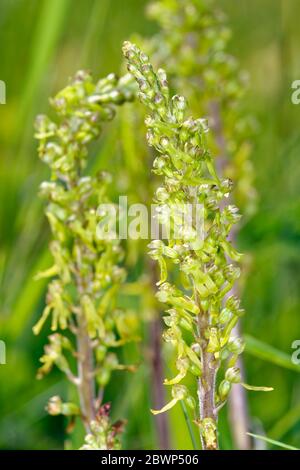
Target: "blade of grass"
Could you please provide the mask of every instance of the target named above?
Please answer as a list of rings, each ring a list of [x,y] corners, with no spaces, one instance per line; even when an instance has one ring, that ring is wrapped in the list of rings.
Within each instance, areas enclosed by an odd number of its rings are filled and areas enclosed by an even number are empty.
[[[300,404],[299,404],[287,412],[268,432],[269,435],[274,439],[279,439],[286,434],[299,422],[300,418]]]
[[[80,59],[80,67],[87,62],[87,59],[94,45],[98,43],[99,38],[102,34],[105,23],[109,9],[110,5],[110,0],[95,0],[90,14],[90,19],[87,30],[81,50]]]
[[[70,4],[70,0],[53,0],[49,1],[45,0],[43,4],[38,22],[31,46],[31,51],[27,75],[22,93],[22,97],[20,102],[19,109],[16,133],[19,136],[24,130],[24,122],[29,122],[30,126],[33,126],[28,118],[28,113],[35,113],[32,109],[32,103],[36,94],[39,84],[48,67],[49,62],[55,50],[59,38],[62,32],[67,11]]]
[[[246,433],[250,436],[256,439],[262,440],[272,445],[277,446],[283,448],[287,450],[300,450],[297,448],[281,442],[268,438],[268,437],[250,433]]]
[[[13,338],[17,337],[21,333],[24,328],[24,326],[31,317],[38,302],[44,290],[47,283],[47,278],[39,281],[34,281],[33,277],[40,271],[51,265],[51,256],[46,248],[41,254],[36,263],[29,274],[21,292],[18,293],[18,299],[10,316],[9,324],[6,324],[9,336]]]
[[[291,356],[277,349],[272,346],[249,335],[245,335],[246,345],[245,351],[249,354],[255,357],[271,363],[278,366],[291,370],[298,372],[300,372],[300,365],[294,364],[291,359]]]
[[[186,406],[181,399],[180,403],[183,413],[187,426],[191,440],[194,450],[198,450],[199,449],[199,445],[197,442],[197,440],[191,423]]]

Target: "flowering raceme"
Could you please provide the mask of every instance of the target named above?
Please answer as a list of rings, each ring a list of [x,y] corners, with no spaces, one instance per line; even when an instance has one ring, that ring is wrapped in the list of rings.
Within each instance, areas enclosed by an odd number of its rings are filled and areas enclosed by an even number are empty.
[[[229,51],[229,44],[231,33],[226,21],[226,17],[215,0],[156,0],[148,5],[148,16],[159,23],[159,32],[148,40],[142,40],[143,47],[149,50],[156,66],[167,63],[170,86],[187,97],[191,111],[197,115],[207,116],[210,129],[207,144],[214,157],[219,175],[234,181],[233,191],[230,196],[230,201],[241,209],[243,216],[242,222],[233,227],[230,234],[230,241],[235,242],[240,228],[256,210],[257,195],[254,185],[254,169],[251,160],[252,145],[251,141],[256,125],[254,120],[244,105],[248,79],[247,74],[240,69],[238,61]],[[251,449],[251,442],[247,432],[250,428],[245,391],[235,388],[231,396],[230,409],[232,434],[237,448],[244,449]],[[240,295],[251,262],[251,258],[247,252],[241,263],[242,276],[228,295]],[[240,322],[234,328],[239,336]],[[238,359],[239,366],[243,367],[241,358]],[[237,413],[240,420],[234,419]]]
[[[254,178],[253,166],[250,159],[251,145],[248,137],[252,135],[256,125],[253,119],[244,109],[243,100],[248,81],[247,74],[239,68],[238,60],[228,52],[228,43],[232,34],[226,23],[226,15],[218,8],[216,0],[155,0],[148,5],[148,17],[157,21],[159,25],[159,32],[148,40],[141,39],[141,44],[149,53],[157,67],[168,64],[168,73],[170,85],[187,97],[191,111],[199,115],[209,117],[210,131],[207,141],[207,145],[216,157],[216,166],[225,177],[232,179],[235,183],[232,193],[232,198],[242,210],[244,215],[252,215],[256,204],[256,193],[253,182]]]
[[[251,164],[248,159],[250,147],[247,139],[250,127],[239,107],[244,82],[236,63],[227,53],[228,30],[223,26],[223,17],[213,8],[211,0],[158,0],[149,9],[150,15],[159,21],[161,30],[153,39],[143,42],[159,69],[155,72],[147,56],[131,43],[124,43],[124,54],[130,72],[119,80],[114,73],[94,84],[89,73],[79,72],[71,83],[50,101],[58,117],[54,122],[46,116],[38,116],[36,126],[40,157],[51,169],[51,180],[41,184],[40,193],[47,201],[45,210],[52,232],[50,247],[54,262],[53,266],[36,277],[53,278],[48,287],[46,306],[40,319],[34,327],[34,333],[38,335],[45,322],[51,321],[51,331],[38,374],[40,379],[56,365],[78,389],[79,403],[65,402],[57,395],[50,399],[47,409],[50,414],[68,416],[70,430],[76,417],[83,421],[87,433],[83,449],[119,449],[123,422],[110,423],[110,406],[102,402],[103,392],[114,370],[134,370],[135,366],[120,364],[114,349],[138,338],[136,313],[119,308],[117,292],[140,297],[140,319],[154,318],[155,331],[150,347],[153,358],[152,377],[154,414],[158,415],[157,426],[160,448],[169,448],[166,415],[160,415],[180,402],[189,408],[199,429],[203,449],[218,449],[218,412],[225,403],[234,384],[240,384],[248,389],[271,390],[265,387],[254,387],[244,384],[237,364],[245,345],[236,328],[239,318],[244,315],[235,287],[240,274],[241,255],[234,247],[236,228],[241,217],[235,204],[242,206],[244,213],[252,213],[254,198]],[[126,240],[126,254],[129,268],[141,260],[148,274],[132,283],[125,283],[124,252],[117,237],[101,236],[101,224],[107,215],[96,209],[112,205],[108,195],[111,178],[105,171],[95,174],[89,162],[88,146],[100,136],[102,125],[113,118],[117,107],[134,100],[137,94],[150,113],[146,120],[148,149],[141,137],[142,107],[136,103],[123,107],[121,114],[121,143],[125,161],[118,178],[128,191],[130,200],[148,205],[155,190],[156,217],[166,235],[151,241],[148,263],[144,260],[145,246],[133,240]],[[162,337],[176,352],[176,373],[163,381],[171,392],[171,399],[166,405],[161,387],[163,368],[161,359],[159,313],[161,303],[168,306],[163,319],[166,327]],[[191,113],[209,118],[191,118],[185,97],[170,94],[170,89],[182,90],[187,96]],[[165,62],[170,70],[170,86],[163,69],[158,67]],[[191,381],[191,376],[198,389],[198,404]],[[149,175],[148,168],[151,163],[154,177]],[[154,263],[158,264],[160,275],[156,273]],[[116,221],[105,220],[106,227]]]
[[[36,124],[36,137],[39,141],[39,157],[51,168],[51,181],[41,183],[40,193],[47,202],[45,210],[52,232],[50,247],[54,262],[52,267],[36,277],[54,277],[48,287],[46,306],[41,318],[34,327],[34,333],[38,334],[49,316],[52,333],[41,360],[43,364],[38,373],[40,377],[49,372],[54,365],[64,372],[70,381],[77,386],[81,406],[71,403],[63,403],[60,397],[53,397],[48,404],[48,412],[54,415],[61,414],[71,417],[80,416],[89,435],[86,446],[93,440],[92,436],[97,427],[97,441],[101,442],[101,449],[107,441],[107,448],[119,447],[117,436],[122,426],[115,426],[108,440],[104,439],[108,431],[108,408],[100,407],[103,390],[114,370],[126,369],[133,370],[133,366],[125,366],[119,363],[117,356],[112,349],[132,340],[135,331],[132,327],[132,316],[116,307],[116,294],[119,287],[125,280],[126,274],[121,265],[123,254],[119,240],[100,239],[95,235],[98,221],[97,209],[100,204],[108,203],[107,188],[111,176],[102,172],[93,176],[84,174],[88,161],[88,144],[100,136],[102,123],[109,121],[114,117],[116,106],[132,99],[133,95],[130,86],[130,76],[119,79],[112,74],[95,84],[87,72],[78,72],[74,80],[51,100],[51,104],[58,116],[57,123],[44,116],[38,116]],[[71,369],[75,359],[77,363],[77,374]]]
[[[232,182],[228,179],[220,179],[215,168],[215,162],[206,144],[207,124],[204,119],[195,119],[187,115],[187,105],[183,96],[171,96],[165,72],[161,69],[155,72],[147,56],[131,43],[125,41],[123,50],[128,63],[128,71],[135,77],[140,89],[139,98],[151,112],[146,120],[148,144],[159,152],[153,164],[153,171],[163,179],[161,187],[157,189],[155,201],[161,207],[169,205],[174,232],[178,233],[178,219],[175,208],[178,204],[192,204],[196,209],[200,204],[203,208],[205,238],[201,240],[195,230],[182,231],[183,235],[180,239],[171,236],[167,241],[155,240],[150,243],[150,256],[159,262],[161,269],[161,278],[159,282],[158,299],[170,307],[164,320],[167,326],[163,339],[172,344],[177,352],[177,376],[164,382],[172,387],[172,401],[160,410],[153,410],[155,414],[166,411],[182,399],[195,411],[195,401],[189,389],[181,383],[187,373],[192,373],[198,382],[198,388],[200,419],[197,418],[204,450],[218,448],[217,423],[218,411],[225,403],[232,385],[241,381],[239,371],[235,366],[239,354],[243,351],[244,345],[240,338],[231,337],[232,330],[244,312],[237,297],[233,296],[225,297],[241,273],[236,263],[242,258],[228,239],[232,228],[241,218],[236,206],[225,203],[232,190]],[[217,383],[217,374],[220,367],[224,378]],[[173,265],[170,278],[167,267]],[[178,271],[174,281],[174,268]]]

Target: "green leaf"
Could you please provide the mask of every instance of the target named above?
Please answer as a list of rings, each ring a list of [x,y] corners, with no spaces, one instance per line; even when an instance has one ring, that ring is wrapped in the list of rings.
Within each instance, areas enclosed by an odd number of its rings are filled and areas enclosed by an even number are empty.
[[[276,446],[289,450],[300,450],[300,449],[297,448],[281,442],[268,438],[268,437],[250,433],[246,433],[250,436],[256,439],[259,439],[264,441],[272,445]]]
[[[279,439],[286,434],[292,429],[296,426],[300,419],[300,404],[292,408],[286,413],[284,413],[284,414],[280,420],[276,422],[274,426],[268,431],[268,434],[274,439]]]
[[[37,94],[37,90],[45,73],[54,53],[60,37],[64,30],[64,22],[67,17],[68,9],[70,5],[70,0],[54,0],[51,2],[43,2],[33,38],[33,41],[31,45],[29,63],[27,76],[24,81],[24,85],[21,102],[19,107],[18,122],[20,133],[24,127],[24,119],[30,108],[32,108],[32,101]]]
[[[272,346],[249,335],[245,335],[246,344],[245,351],[249,354],[255,357],[266,361],[274,364],[281,367],[298,372],[300,372],[300,365],[294,364],[291,360],[291,356],[277,349]]]

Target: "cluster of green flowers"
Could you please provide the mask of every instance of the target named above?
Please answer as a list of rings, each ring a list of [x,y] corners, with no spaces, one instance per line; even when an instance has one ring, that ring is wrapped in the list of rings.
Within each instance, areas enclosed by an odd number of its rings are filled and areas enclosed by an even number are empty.
[[[209,120],[210,133],[207,139],[207,144],[211,151],[216,156],[217,166],[224,176],[235,181],[232,196],[245,215],[253,213],[256,203],[256,192],[254,188],[254,175],[253,166],[250,159],[251,147],[249,136],[253,134],[255,123],[252,117],[247,114],[242,104],[248,80],[247,74],[240,70],[238,62],[228,51],[228,43],[231,37],[231,32],[226,23],[226,15],[216,7],[216,0],[157,0],[149,4],[148,16],[159,23],[159,33],[148,41],[142,40],[143,48],[149,52],[154,64],[158,67],[168,64],[168,74],[171,87],[184,94],[188,100],[191,111],[201,116],[207,116]]]
[[[96,416],[95,420],[93,420],[91,424],[91,428],[90,432],[86,435],[85,439],[85,443],[80,450],[121,450],[120,434],[122,433],[124,422],[118,421],[115,423],[111,424],[110,419],[110,404],[106,404],[101,406]]]
[[[246,73],[240,70],[238,62],[228,51],[228,44],[231,37],[231,32],[226,22],[226,16],[219,9],[216,0],[155,0],[148,6],[148,15],[159,23],[159,33],[148,41],[141,42],[150,53],[156,66],[168,64],[168,74],[171,87],[184,94],[188,99],[189,106],[193,114],[208,117],[210,131],[207,140],[208,147],[216,159],[216,166],[219,175],[234,181],[234,186],[229,199],[240,208],[243,214],[243,222],[256,211],[257,194],[254,185],[254,171],[251,159],[252,145],[250,139],[256,126],[255,122],[244,106],[248,78]],[[242,390],[235,390],[230,403],[233,411],[239,403],[245,415],[240,420],[245,423],[243,432],[232,423],[233,436],[238,448],[248,448],[251,442],[242,436],[247,432],[247,413],[246,397]],[[241,291],[250,259],[248,254],[244,258],[241,266],[243,275],[228,296]],[[234,243],[241,224],[236,224],[231,231],[230,238]],[[239,333],[240,321],[234,329]],[[239,366],[243,359],[239,358]]]
[[[41,183],[40,194],[47,202],[45,212],[50,224],[52,235],[50,249],[55,263],[51,268],[36,277],[54,277],[49,284],[45,308],[42,316],[33,329],[35,334],[39,333],[46,320],[51,316],[51,329],[53,333],[41,359],[43,365],[39,370],[39,378],[48,373],[55,364],[77,386],[80,399],[80,412],[76,404],[63,404],[58,396],[50,401],[48,409],[51,414],[80,415],[88,431],[92,431],[100,401],[95,398],[100,397],[114,370],[129,368],[119,363],[117,356],[111,349],[132,340],[135,330],[131,328],[132,316],[117,308],[116,294],[120,285],[125,281],[126,273],[121,266],[123,252],[118,240],[97,238],[97,225],[102,218],[98,210],[99,204],[108,203],[107,188],[111,177],[102,171],[94,176],[84,174],[88,162],[88,144],[99,137],[102,124],[114,117],[116,106],[133,99],[131,87],[132,79],[126,76],[119,80],[113,73],[95,84],[89,73],[79,71],[72,82],[51,100],[51,104],[59,119],[55,121],[43,115],[38,117],[36,123],[36,137],[39,141],[39,156],[51,169],[51,181]],[[102,421],[97,420],[97,430],[101,428]],[[77,365],[77,372],[73,372],[75,361]]]
[[[240,215],[234,201],[247,213],[253,211],[255,196],[248,138],[251,122],[240,107],[240,100],[245,87],[245,78],[234,59],[226,52],[230,32],[224,24],[224,16],[214,8],[214,0],[158,0],[149,6],[149,15],[160,23],[160,32],[149,41],[141,41],[157,66],[168,64],[170,88],[165,73],[160,67],[155,73],[146,55],[131,43],[124,43],[124,52],[130,73],[119,80],[113,73],[95,84],[89,74],[82,71],[50,102],[59,119],[53,121],[46,116],[39,116],[36,124],[40,158],[51,168],[51,180],[41,184],[41,195],[47,200],[46,213],[53,234],[50,248],[55,264],[37,277],[54,277],[49,284],[45,310],[33,330],[37,335],[50,316],[52,333],[43,355],[39,378],[49,372],[55,364],[78,389],[80,404],[64,403],[59,396],[51,397],[47,408],[50,414],[68,416],[72,425],[77,415],[83,420],[88,434],[83,449],[120,449],[119,434],[123,428],[120,423],[110,424],[108,405],[100,406],[104,388],[114,370],[135,368],[121,364],[112,349],[136,338],[136,318],[117,307],[117,293],[126,278],[123,262],[123,251],[118,240],[98,237],[97,227],[102,215],[96,208],[111,201],[107,196],[110,176],[103,172],[93,175],[86,171],[88,163],[88,144],[99,137],[103,124],[114,117],[117,106],[133,101],[139,88],[140,101],[151,111],[146,120],[148,144],[159,153],[153,163],[154,180],[146,172],[153,155],[152,151],[148,152],[134,128],[139,126],[142,114],[136,105],[124,108],[122,135],[126,163],[128,191],[135,202],[137,197],[147,203],[157,178],[163,180],[155,195],[158,219],[162,225],[168,224],[169,239],[153,240],[150,244],[150,256],[160,267],[157,300],[169,306],[164,321],[167,327],[162,337],[175,348],[177,374],[163,383],[171,387],[171,401],[159,410],[151,410],[155,415],[168,410],[182,399],[192,411],[199,428],[204,449],[216,449],[218,445],[217,419],[219,409],[225,404],[233,384],[241,383],[237,361],[244,348],[244,341],[232,333],[243,312],[239,300],[232,289],[240,275],[239,264],[241,257],[232,243]],[[142,292],[143,304],[150,310],[156,309],[151,286],[158,279],[150,266],[150,288],[140,281],[136,283]],[[193,375],[198,385],[198,408],[191,389],[184,382],[188,373]],[[195,119],[188,115],[186,100],[180,95],[170,96],[170,89],[178,90],[187,96],[191,112],[209,119]],[[128,258],[134,263],[138,255],[137,244],[127,243]],[[192,210],[188,214],[191,223],[185,226],[187,207]],[[242,383],[247,389],[270,390],[263,387],[252,387]],[[202,230],[199,234],[198,216],[202,218]],[[137,179],[143,182],[138,189],[133,183]],[[134,291],[134,285],[126,285],[126,291]]]
[[[155,73],[147,55],[127,41],[122,49],[128,62],[128,70],[135,78],[139,86],[139,98],[152,113],[146,119],[148,144],[160,152],[153,164],[153,172],[163,178],[163,185],[157,189],[155,200],[158,206],[158,219],[164,225],[168,211],[170,236],[167,241],[155,240],[150,243],[150,256],[160,264],[161,275],[157,297],[160,301],[169,305],[168,315],[164,318],[167,328],[163,338],[177,349],[177,377],[164,382],[172,387],[172,401],[160,410],[154,410],[154,414],[166,411],[182,399],[195,410],[195,402],[188,388],[181,383],[188,372],[196,376],[199,384],[200,430],[204,449],[217,449],[217,412],[226,401],[232,384],[241,381],[239,370],[235,366],[239,354],[243,351],[244,345],[240,338],[231,336],[232,330],[244,312],[237,297],[232,295],[226,296],[240,275],[240,271],[236,263],[242,258],[229,241],[230,230],[240,219],[237,207],[225,203],[232,189],[232,181],[218,177],[214,161],[206,143],[207,125],[205,120],[188,117],[186,101],[182,96],[171,96],[165,72],[161,68]],[[195,214],[201,205],[204,225],[204,239],[199,238],[194,219],[187,231],[182,225],[182,207],[192,206]],[[224,377],[215,391],[216,375],[222,365]]]

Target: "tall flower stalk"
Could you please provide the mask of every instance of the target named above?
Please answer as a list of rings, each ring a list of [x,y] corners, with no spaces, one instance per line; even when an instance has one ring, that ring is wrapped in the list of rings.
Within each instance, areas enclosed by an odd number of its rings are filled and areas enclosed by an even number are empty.
[[[161,305],[155,297],[157,283],[159,279],[159,273],[155,261],[149,258],[147,251],[147,240],[128,240],[126,246],[128,271],[132,269],[139,261],[143,266],[143,275],[136,280],[136,287],[135,294],[140,296],[142,319],[145,323],[146,340],[144,345],[150,373],[150,385],[152,406],[159,408],[164,405],[166,392],[163,386],[164,371],[165,365],[163,356],[162,339],[162,330]],[[144,135],[144,125],[145,109],[136,101],[123,107],[119,115],[120,119],[121,138],[120,142],[123,160],[120,169],[120,180],[126,181],[126,187],[121,188],[127,193],[129,203],[143,203],[150,210],[152,196],[156,183],[156,177],[149,170],[153,164],[154,153],[145,142]],[[159,449],[171,449],[169,418],[165,413],[154,418],[156,442]],[[138,89],[136,86],[136,94]]]
[[[51,415],[62,414],[71,418],[80,417],[88,434],[85,448],[118,448],[120,444],[118,435],[121,430],[121,424],[111,425],[109,421],[109,407],[102,404],[103,392],[114,370],[134,368],[120,364],[113,349],[132,340],[126,312],[117,308],[117,292],[120,285],[125,281],[126,273],[121,265],[123,252],[119,241],[99,236],[97,225],[103,215],[97,211],[99,205],[110,202],[106,192],[111,177],[103,172],[91,177],[86,171],[88,163],[88,145],[100,136],[102,124],[114,118],[116,106],[132,99],[129,76],[120,80],[112,74],[94,84],[90,75],[85,72],[78,72],[74,80],[51,100],[51,105],[57,115],[57,120],[53,121],[46,116],[38,116],[36,123],[36,137],[39,141],[39,156],[51,169],[51,180],[41,184],[40,194],[47,201],[45,212],[51,228],[52,236],[50,248],[54,261],[53,266],[37,276],[54,278],[49,283],[45,309],[40,319],[33,329],[36,335],[51,316],[49,342],[41,359],[42,365],[37,374],[40,378],[50,371],[55,364],[77,388],[80,403],[64,403],[59,396],[49,400],[48,410]]]
[[[192,112],[208,118],[210,130],[207,144],[215,156],[218,174],[233,180],[234,184],[231,201],[240,207],[246,220],[255,210],[257,196],[254,187],[254,172],[250,157],[252,146],[249,138],[253,133],[254,121],[245,108],[243,99],[247,85],[247,75],[240,69],[237,59],[228,52],[228,45],[231,35],[224,13],[219,9],[215,0],[156,0],[148,5],[148,14],[151,19],[155,19],[159,25],[159,31],[154,37],[142,42],[150,52],[155,65],[168,64],[168,73],[171,86],[187,97]],[[241,388],[235,387],[230,397],[230,405],[231,427],[235,444],[240,449],[251,448],[251,442],[247,432],[250,428],[245,391]],[[244,281],[247,262],[242,264],[242,281],[228,294],[236,294]],[[235,242],[241,225],[235,225],[231,231],[231,240]],[[243,369],[242,359],[239,357],[239,366]],[[235,328],[239,335],[239,322]]]
[[[156,282],[159,289],[157,295],[159,301],[169,306],[164,321],[167,327],[163,335],[165,341],[173,345],[177,354],[175,377],[164,381],[171,389],[172,400],[163,407],[159,402],[164,398],[158,381],[162,373],[158,321],[152,332],[154,397],[159,410],[151,410],[155,415],[165,412],[181,401],[190,407],[199,428],[203,449],[218,449],[218,412],[226,402],[233,385],[240,383],[247,389],[270,390],[265,387],[252,387],[243,383],[238,364],[244,344],[236,329],[239,317],[244,313],[237,295],[236,282],[240,274],[239,264],[241,256],[234,247],[236,229],[240,216],[234,202],[239,201],[245,211],[252,207],[253,196],[251,167],[248,159],[249,145],[245,137],[249,131],[247,123],[241,118],[238,102],[243,84],[235,63],[224,53],[228,35],[222,25],[222,18],[212,9],[209,0],[159,0],[150,11],[161,22],[161,32],[147,44],[156,64],[168,63],[171,71],[171,88],[186,90],[192,111],[208,117],[209,127],[205,119],[195,119],[189,116],[185,99],[177,95],[171,97],[165,73],[161,68],[155,73],[147,56],[131,43],[125,43],[124,48],[130,74],[120,80],[113,74],[95,84],[88,73],[79,72],[69,86],[50,101],[59,118],[55,122],[44,116],[38,117],[36,137],[40,140],[39,156],[51,168],[51,181],[41,184],[41,194],[47,201],[46,211],[53,237],[50,246],[55,265],[38,277],[55,277],[49,284],[45,311],[33,330],[37,334],[50,316],[52,334],[46,347],[39,373],[40,378],[56,365],[78,389],[79,403],[64,403],[60,397],[53,397],[48,404],[49,413],[67,415],[72,423],[77,415],[83,421],[87,434],[84,449],[120,449],[121,422],[112,424],[109,417],[110,406],[102,403],[104,389],[114,370],[135,368],[120,364],[113,349],[135,339],[131,317],[117,307],[117,292],[126,277],[122,264],[123,253],[119,241],[97,235],[97,224],[104,215],[96,208],[110,202],[106,192],[111,177],[103,172],[92,177],[88,172],[88,144],[99,137],[102,123],[112,119],[117,106],[132,100],[139,89],[139,97],[151,113],[146,120],[148,144],[160,154],[154,159],[153,172],[163,181],[155,194],[159,220],[163,226],[168,218],[169,238],[152,241],[150,245],[149,296]],[[151,193],[155,183],[135,167],[134,131],[125,124],[122,143],[136,175],[141,174]],[[168,448],[167,421],[163,419],[158,424],[161,447]],[[185,385],[187,374],[193,374],[198,390],[198,405],[191,387]],[[149,192],[141,186],[142,200],[147,203]],[[199,233],[198,214],[203,218],[203,232]],[[137,256],[136,246],[127,243],[132,255]],[[153,261],[159,265],[160,277],[156,276]],[[146,156],[152,164],[153,150]],[[192,223],[187,228],[185,214]],[[150,307],[159,310],[151,300]],[[133,198],[140,192],[132,190]]]
[[[241,381],[240,372],[235,364],[244,347],[243,341],[237,337],[231,337],[231,333],[239,318],[244,312],[237,297],[232,295],[224,301],[225,296],[232,288],[240,273],[237,263],[241,257],[228,239],[233,226],[240,218],[237,207],[225,203],[232,189],[231,180],[218,178],[214,160],[206,144],[207,124],[204,119],[195,119],[187,116],[187,106],[184,97],[176,95],[171,98],[165,72],[161,69],[155,72],[147,56],[134,45],[126,41],[123,48],[124,54],[128,62],[128,70],[135,77],[140,89],[139,98],[151,112],[146,119],[148,144],[158,151],[159,155],[153,162],[153,171],[163,179],[162,184],[156,191],[155,200],[158,206],[157,212],[160,222],[165,223],[167,214],[170,232],[168,240],[153,240],[150,245],[150,256],[158,262],[161,272],[157,298],[170,307],[164,320],[167,326],[163,338],[175,347],[177,354],[176,366],[178,373],[174,378],[165,380],[165,384],[171,387],[172,400],[160,410],[153,410],[154,414],[165,412],[182,400],[195,411],[195,420],[199,427],[203,449],[213,450],[218,448],[218,436],[217,425],[219,409],[225,404],[232,385]],[[198,384],[198,412],[191,390],[181,383],[188,373],[193,373]],[[201,204],[205,235],[203,241],[197,231],[195,218]],[[182,221],[182,207],[192,207],[192,223],[187,230]],[[218,370],[224,377],[217,380]]]

